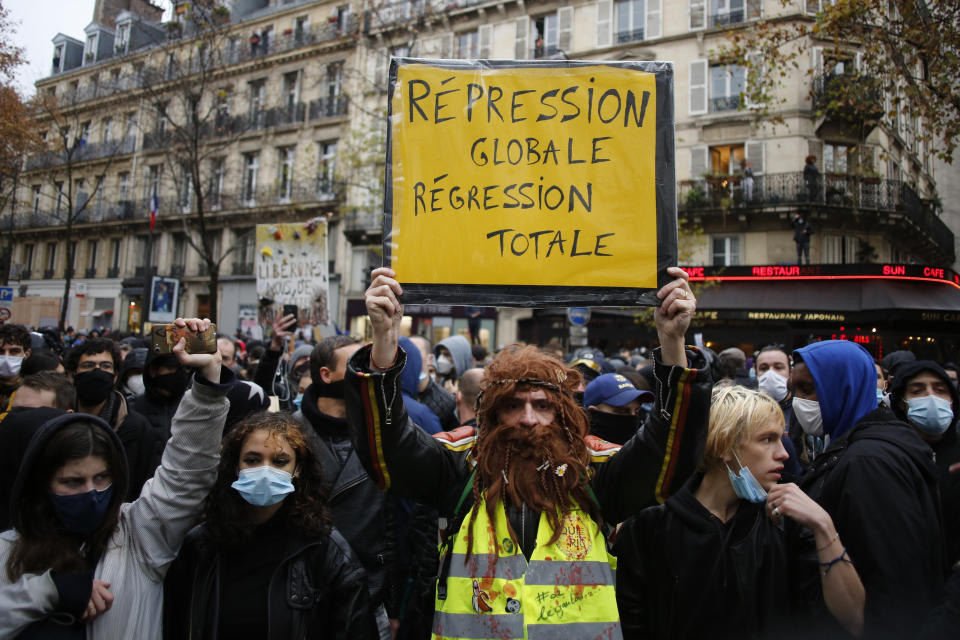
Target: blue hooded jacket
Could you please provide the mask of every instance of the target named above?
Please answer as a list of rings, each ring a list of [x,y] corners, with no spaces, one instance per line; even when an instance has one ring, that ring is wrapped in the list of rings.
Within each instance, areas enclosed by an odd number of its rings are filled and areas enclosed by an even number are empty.
[[[425,405],[416,400],[418,392],[419,378],[422,368],[422,357],[420,351],[409,338],[402,335],[399,339],[399,346],[406,353],[407,359],[401,375],[401,391],[407,412],[415,424],[431,435],[441,432],[442,428],[438,417]]]
[[[824,433],[830,435],[832,441],[836,441],[854,427],[856,423],[877,408],[876,389],[876,372],[873,359],[863,346],[849,341],[831,340],[814,343],[794,351],[794,357],[799,356],[811,373],[821,410]]]

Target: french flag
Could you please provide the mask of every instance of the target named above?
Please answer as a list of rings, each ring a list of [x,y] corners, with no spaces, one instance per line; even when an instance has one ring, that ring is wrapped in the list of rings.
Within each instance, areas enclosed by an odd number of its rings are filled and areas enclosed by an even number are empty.
[[[155,228],[156,219],[158,211],[158,196],[155,190],[150,200],[149,219],[149,227],[152,232]]]

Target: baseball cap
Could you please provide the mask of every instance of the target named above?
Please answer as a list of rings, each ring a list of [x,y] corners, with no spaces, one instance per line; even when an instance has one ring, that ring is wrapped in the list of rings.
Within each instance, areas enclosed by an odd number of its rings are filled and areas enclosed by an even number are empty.
[[[584,394],[584,407],[595,406],[604,403],[618,407],[623,406],[638,398],[644,401],[653,401],[654,395],[649,391],[638,391],[627,378],[619,374],[612,373],[599,376],[587,385]]]

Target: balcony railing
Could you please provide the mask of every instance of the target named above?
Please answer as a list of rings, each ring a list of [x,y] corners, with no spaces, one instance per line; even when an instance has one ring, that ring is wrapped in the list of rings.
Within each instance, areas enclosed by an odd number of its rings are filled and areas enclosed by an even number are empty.
[[[639,29],[618,31],[616,35],[617,44],[623,44],[632,42],[643,41],[645,33],[643,28],[637,28]]]
[[[345,96],[333,96],[314,100],[310,102],[309,111],[309,116],[310,120],[328,118],[346,115],[347,111],[347,100]]]
[[[88,142],[80,144],[73,149],[69,155],[69,161],[75,163],[122,155],[131,154],[136,150],[136,139],[133,135],[124,139],[93,143]],[[67,152],[44,151],[29,157],[26,162],[26,170],[30,171],[48,168],[68,163],[68,156]]]
[[[723,211],[757,212],[773,207],[818,207],[828,210],[857,210],[861,212],[887,212],[901,214],[910,221],[913,227],[923,232],[952,263],[954,252],[954,234],[950,229],[918,195],[911,186],[901,181],[842,174],[822,174],[808,181],[801,172],[760,175],[754,178],[752,189],[745,187],[741,176],[720,176],[680,182],[678,193],[678,202],[680,211],[696,214]]]
[[[710,97],[709,109],[710,113],[715,113],[729,111],[735,111],[739,109],[740,105],[740,98],[738,94],[733,96]]]
[[[739,6],[724,10],[716,11],[708,16],[708,27],[713,28],[724,27],[741,23],[750,20],[761,18],[761,6],[762,0],[744,0]]]
[[[232,275],[252,275],[254,271],[254,264],[251,262],[234,262],[232,265]]]

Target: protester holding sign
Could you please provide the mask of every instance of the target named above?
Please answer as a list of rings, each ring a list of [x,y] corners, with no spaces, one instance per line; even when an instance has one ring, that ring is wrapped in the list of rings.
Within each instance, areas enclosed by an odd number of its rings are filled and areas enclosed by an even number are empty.
[[[658,404],[647,427],[621,447],[588,437],[589,422],[572,397],[581,382],[580,374],[534,348],[507,348],[487,367],[478,412],[478,428],[465,427],[431,438],[408,419],[398,387],[407,356],[397,345],[403,310],[397,298],[403,292],[391,268],[376,269],[365,299],[373,332],[373,344],[356,352],[348,364],[347,411],[357,450],[368,472],[383,489],[437,509],[449,523],[440,567],[433,635],[462,638],[525,637],[528,631],[561,632],[563,625],[574,624],[577,637],[621,636],[615,599],[613,573],[600,524],[615,524],[673,491],[676,478],[691,473],[695,439],[705,422],[711,381],[705,370],[688,368],[683,339],[696,305],[682,269],[668,271],[675,279],[657,293],[663,304],[655,314],[661,348],[657,365]],[[688,352],[700,366],[699,353]]]

